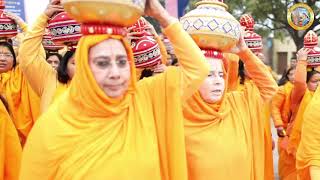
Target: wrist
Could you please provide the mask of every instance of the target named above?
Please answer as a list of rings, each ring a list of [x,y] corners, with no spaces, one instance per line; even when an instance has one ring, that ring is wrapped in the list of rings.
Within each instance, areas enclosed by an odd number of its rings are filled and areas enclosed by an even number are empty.
[[[241,51],[237,54],[242,61],[246,61],[248,58],[246,57],[249,57],[252,52],[251,51],[249,48],[247,48]]]
[[[298,60],[297,64],[299,64],[307,66],[307,60]]]
[[[167,27],[176,20],[175,19],[175,18],[169,15],[170,14],[166,11],[164,10],[162,11],[155,16],[155,20],[156,18],[160,24],[162,28],[166,28]]]
[[[52,19],[47,15],[48,14],[44,12],[44,14],[43,12],[41,16],[46,19],[48,20]]]

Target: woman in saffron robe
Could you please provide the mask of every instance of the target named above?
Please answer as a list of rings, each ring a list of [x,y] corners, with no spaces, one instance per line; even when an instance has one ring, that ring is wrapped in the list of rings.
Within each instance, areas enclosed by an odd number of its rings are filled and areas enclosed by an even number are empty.
[[[48,63],[43,55],[45,51],[42,45],[42,40],[45,33],[45,29],[47,25],[48,20],[56,13],[63,11],[62,7],[58,5],[61,1],[54,0],[48,5],[48,9],[42,14],[38,18],[34,25],[26,32],[25,38],[20,48],[20,60],[21,68],[24,74],[31,86],[35,91],[40,98],[40,113],[45,112],[53,101],[63,93],[69,86],[75,70],[74,51],[67,51],[56,70]],[[52,7],[57,9],[53,12],[47,10]],[[35,76],[35,72],[37,75]]]
[[[19,57],[17,58],[13,47],[11,43],[4,41],[0,43],[0,79],[1,93],[8,103],[9,109],[11,113],[12,120],[19,134],[20,139],[23,145],[26,138],[33,125],[37,118],[39,114],[39,98],[32,89],[23,75],[18,61]],[[11,18],[16,21],[16,22],[23,31],[27,31],[27,26],[20,17],[10,14],[6,15]]]
[[[226,73],[221,59],[216,59],[209,56],[207,59],[210,65],[210,73],[198,91],[189,99],[184,107],[186,146],[188,164],[189,180],[226,179],[244,179],[248,180],[253,179],[264,179],[264,128],[265,124],[261,111],[263,102],[268,100],[277,92],[277,86],[266,66],[248,49],[242,38],[238,45],[231,51],[240,57],[246,66],[247,71],[252,75],[252,81],[248,81],[242,91],[236,91],[226,92],[228,89]],[[208,53],[209,55],[215,53]]]
[[[296,158],[296,165],[298,173],[300,180],[316,180],[320,179],[320,125],[319,127],[320,119],[320,115],[319,111],[320,103],[320,88],[318,87],[312,99],[306,109],[303,118],[303,124],[301,132],[301,141],[298,147]]]
[[[277,129],[278,140],[277,145],[278,143],[278,152],[279,156],[278,163],[278,170],[279,174],[282,174],[282,164],[284,164],[282,153],[281,153],[284,149],[279,146],[281,143],[286,134],[285,131],[289,122],[291,114],[290,108],[291,102],[291,95],[293,87],[294,77],[295,67],[290,67],[283,75],[279,82],[278,81],[279,89],[275,96],[272,98],[271,107],[271,114],[275,128]]]
[[[157,0],[148,0],[146,6],[146,14],[152,16],[159,21],[165,33],[174,45],[176,54],[180,61],[180,68],[173,67],[168,69],[163,73],[151,78],[147,78],[137,82],[132,51],[130,46],[122,35],[100,34],[93,34],[89,35],[85,33],[79,42],[75,57],[77,70],[68,90],[56,101],[50,107],[48,111],[43,114],[32,130],[24,149],[20,180],[55,179],[154,179],[187,180],[187,169],[185,153],[184,134],[182,107],[182,102],[192,95],[199,87],[208,74],[209,69],[204,56],[192,39],[183,29],[177,20],[169,15]],[[49,7],[53,12],[55,7]]]
[[[303,115],[307,106],[311,100],[320,80],[320,73],[315,68],[311,68],[307,72],[307,55],[310,50],[304,48],[298,51],[297,56],[298,61],[297,66],[295,73],[295,77],[294,86],[292,91],[291,102],[291,109],[292,115],[287,127],[286,132],[287,135],[280,146],[285,150],[281,151],[281,156],[283,157],[282,172],[280,178],[286,180],[294,180],[298,179],[297,175],[296,166],[296,152],[298,148],[300,141],[301,133],[301,129],[303,122]]]

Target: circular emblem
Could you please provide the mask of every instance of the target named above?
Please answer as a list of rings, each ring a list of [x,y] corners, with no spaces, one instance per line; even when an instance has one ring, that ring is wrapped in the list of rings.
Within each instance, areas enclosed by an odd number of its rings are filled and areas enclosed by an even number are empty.
[[[292,6],[288,9],[287,18],[289,25],[296,30],[306,30],[313,24],[314,20],[314,13],[312,9],[306,4],[302,3],[298,3]]]

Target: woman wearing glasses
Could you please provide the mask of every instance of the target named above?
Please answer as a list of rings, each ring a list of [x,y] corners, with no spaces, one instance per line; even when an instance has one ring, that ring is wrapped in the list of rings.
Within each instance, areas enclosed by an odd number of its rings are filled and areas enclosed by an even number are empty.
[[[22,73],[18,64],[17,58],[12,44],[6,41],[2,41],[0,44],[0,94],[5,98],[8,103],[9,108],[11,113],[12,119],[19,134],[21,142],[23,144],[31,128],[39,113],[39,98],[32,89],[24,77]],[[15,21],[23,31],[27,31],[27,26],[20,17],[15,15],[6,13],[6,15]]]

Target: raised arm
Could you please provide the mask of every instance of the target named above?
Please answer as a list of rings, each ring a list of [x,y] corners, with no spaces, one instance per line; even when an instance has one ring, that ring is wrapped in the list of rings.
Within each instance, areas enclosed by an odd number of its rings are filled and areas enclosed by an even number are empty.
[[[203,81],[207,76],[209,72],[209,66],[206,61],[206,59],[203,54],[199,48],[192,39],[183,29],[181,25],[177,22],[176,22],[165,28],[164,32],[172,44],[180,65],[182,79],[181,77],[181,83],[182,99],[183,101],[187,99],[199,88]]]
[[[162,28],[164,28],[164,32],[172,44],[174,48],[175,53],[178,59],[180,64],[181,74],[181,88],[182,100],[184,101],[192,95],[200,86],[209,73],[209,66],[204,55],[196,44],[186,31],[185,32],[179,22],[175,18],[171,17],[167,11],[156,1],[148,1],[148,3],[153,3],[155,4],[149,5],[150,9],[146,10],[146,14],[151,16],[158,20]]]
[[[248,49],[247,50],[239,54],[240,55],[240,59],[244,62],[246,69],[250,75],[250,76],[255,84],[258,88],[260,92],[260,94],[263,100],[266,101],[270,100],[275,94],[276,93],[278,88],[277,84],[273,78],[266,65],[256,56]]]
[[[39,96],[41,96],[46,83],[48,78],[53,77],[51,76],[56,76],[56,72],[46,61],[45,56],[44,49],[42,45],[42,41],[46,26],[47,26],[47,22],[52,15],[57,12],[62,11],[62,6],[55,5],[51,4],[56,1],[52,1],[47,8],[44,13],[39,16],[35,23],[27,32],[23,42],[20,47],[19,53],[20,65],[23,72],[32,87]]]
[[[254,83],[258,88],[260,93],[260,95],[265,102],[271,99],[277,91],[278,87],[267,67],[257,56],[253,54],[249,48],[246,45],[243,38],[242,36],[237,46],[233,47],[231,50],[232,53],[238,54],[238,55],[243,62],[247,71],[250,75],[250,76]]]
[[[227,61],[228,66],[227,67],[228,81],[228,87],[227,87],[229,92],[237,90],[238,84],[238,75],[239,69],[238,71],[239,65],[239,57],[236,55],[229,53],[224,53],[224,60]]]
[[[307,88],[307,84],[306,80],[307,74],[307,55],[310,50],[309,49],[301,48],[297,53],[297,60],[298,60],[295,73],[294,75],[295,79],[294,81],[294,85],[291,96],[291,103],[292,111],[295,112],[297,111],[300,103],[304,95]]]
[[[277,128],[279,127],[283,127],[284,125],[281,115],[281,108],[282,108],[285,101],[285,95],[283,91],[283,87],[280,87],[279,90],[273,98],[272,97],[271,115],[274,122],[274,126]]]

